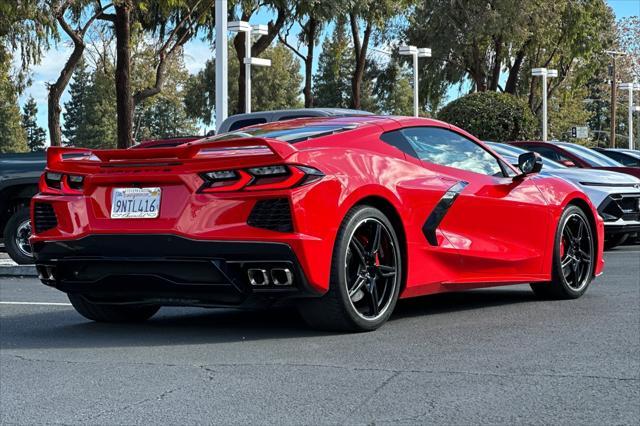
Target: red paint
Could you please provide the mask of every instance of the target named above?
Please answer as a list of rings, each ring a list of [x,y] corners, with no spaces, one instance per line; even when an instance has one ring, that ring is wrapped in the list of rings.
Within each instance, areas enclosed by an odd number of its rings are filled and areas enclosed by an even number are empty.
[[[47,170],[85,176],[82,195],[50,189],[41,181],[41,192],[33,201],[52,203],[58,219],[59,227],[32,236],[32,242],[77,239],[90,234],[123,233],[168,233],[202,240],[275,241],[289,244],[296,254],[311,285],[322,292],[328,288],[332,252],[338,228],[348,210],[367,197],[386,203],[401,217],[408,268],[402,297],[513,283],[549,281],[551,274],[553,243],[559,217],[568,203],[578,202],[587,207],[595,223],[597,242],[596,275],[603,270],[603,223],[589,199],[573,185],[556,178],[533,175],[518,179],[488,176],[420,161],[379,140],[381,132],[409,126],[436,126],[453,129],[484,146],[480,141],[463,131],[438,121],[412,118],[366,117],[308,118],[308,123],[357,124],[356,129],[291,145],[284,142],[257,138],[215,142],[199,141],[166,148],[94,151],[74,148],[49,148]],[[288,165],[293,172],[290,182],[253,191],[244,183],[225,192],[202,192],[202,173],[215,170],[242,170],[265,165]],[[161,186],[162,198],[159,217],[155,219],[109,219],[113,187]],[[249,227],[246,222],[256,200],[286,196],[291,202],[295,233],[284,233]],[[455,183],[462,180],[468,182],[438,228],[437,234],[438,246],[430,246],[422,231],[424,222],[444,193]],[[297,165],[314,167],[326,175],[320,180],[300,186]],[[81,158],[64,160],[62,155],[83,154]],[[284,123],[272,123],[262,127],[276,128]]]

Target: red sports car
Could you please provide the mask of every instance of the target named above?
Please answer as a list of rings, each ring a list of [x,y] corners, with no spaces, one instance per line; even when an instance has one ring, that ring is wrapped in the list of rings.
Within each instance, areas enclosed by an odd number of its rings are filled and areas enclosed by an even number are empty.
[[[95,150],[76,148],[50,148],[39,194],[31,201],[34,232],[31,241],[41,281],[67,293],[77,312],[95,321],[137,321],[149,318],[163,305],[250,307],[294,302],[309,324],[323,329],[375,330],[389,318],[399,298],[498,285],[530,283],[537,296],[568,299],[580,297],[603,268],[603,222],[586,196],[569,182],[537,174],[542,164],[536,153],[521,154],[518,171],[472,135],[445,123],[427,119],[370,116],[302,119],[266,124],[170,147],[127,150]]]

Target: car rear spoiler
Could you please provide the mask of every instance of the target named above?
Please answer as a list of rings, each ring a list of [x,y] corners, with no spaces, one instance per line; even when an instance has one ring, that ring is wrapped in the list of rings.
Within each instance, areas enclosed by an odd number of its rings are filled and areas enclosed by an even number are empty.
[[[275,160],[284,160],[299,150],[288,143],[276,140],[263,138],[244,138],[233,140],[187,143],[173,147],[130,149],[110,149],[106,150],[69,147],[51,147],[47,149],[47,167],[54,170],[64,166],[65,164],[83,166],[96,166],[125,164],[133,162],[140,165],[156,163],[160,161],[175,161],[184,162],[257,156],[273,156]]]

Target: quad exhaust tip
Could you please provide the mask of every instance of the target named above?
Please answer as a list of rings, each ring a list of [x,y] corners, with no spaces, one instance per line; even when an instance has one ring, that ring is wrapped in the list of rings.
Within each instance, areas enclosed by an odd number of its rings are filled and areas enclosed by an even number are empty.
[[[247,270],[249,282],[251,286],[266,286],[272,284],[276,286],[291,286],[293,283],[293,275],[290,269],[286,268],[273,268],[269,271],[259,268],[251,268]]]

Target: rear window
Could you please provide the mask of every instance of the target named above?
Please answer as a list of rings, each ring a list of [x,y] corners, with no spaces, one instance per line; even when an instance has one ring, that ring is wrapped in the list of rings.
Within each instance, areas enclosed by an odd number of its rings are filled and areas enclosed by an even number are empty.
[[[233,134],[222,134],[210,140],[219,140],[257,137],[274,139],[291,143],[295,143],[314,138],[329,135],[340,132],[353,129],[357,126],[354,125],[312,125],[290,128],[271,128],[273,127],[266,128],[262,127],[244,128]]]
[[[239,120],[235,122],[233,122],[229,128],[229,131],[232,131],[240,129],[244,127],[254,126],[259,124],[263,124],[267,122],[265,118],[248,118],[250,119]]]

